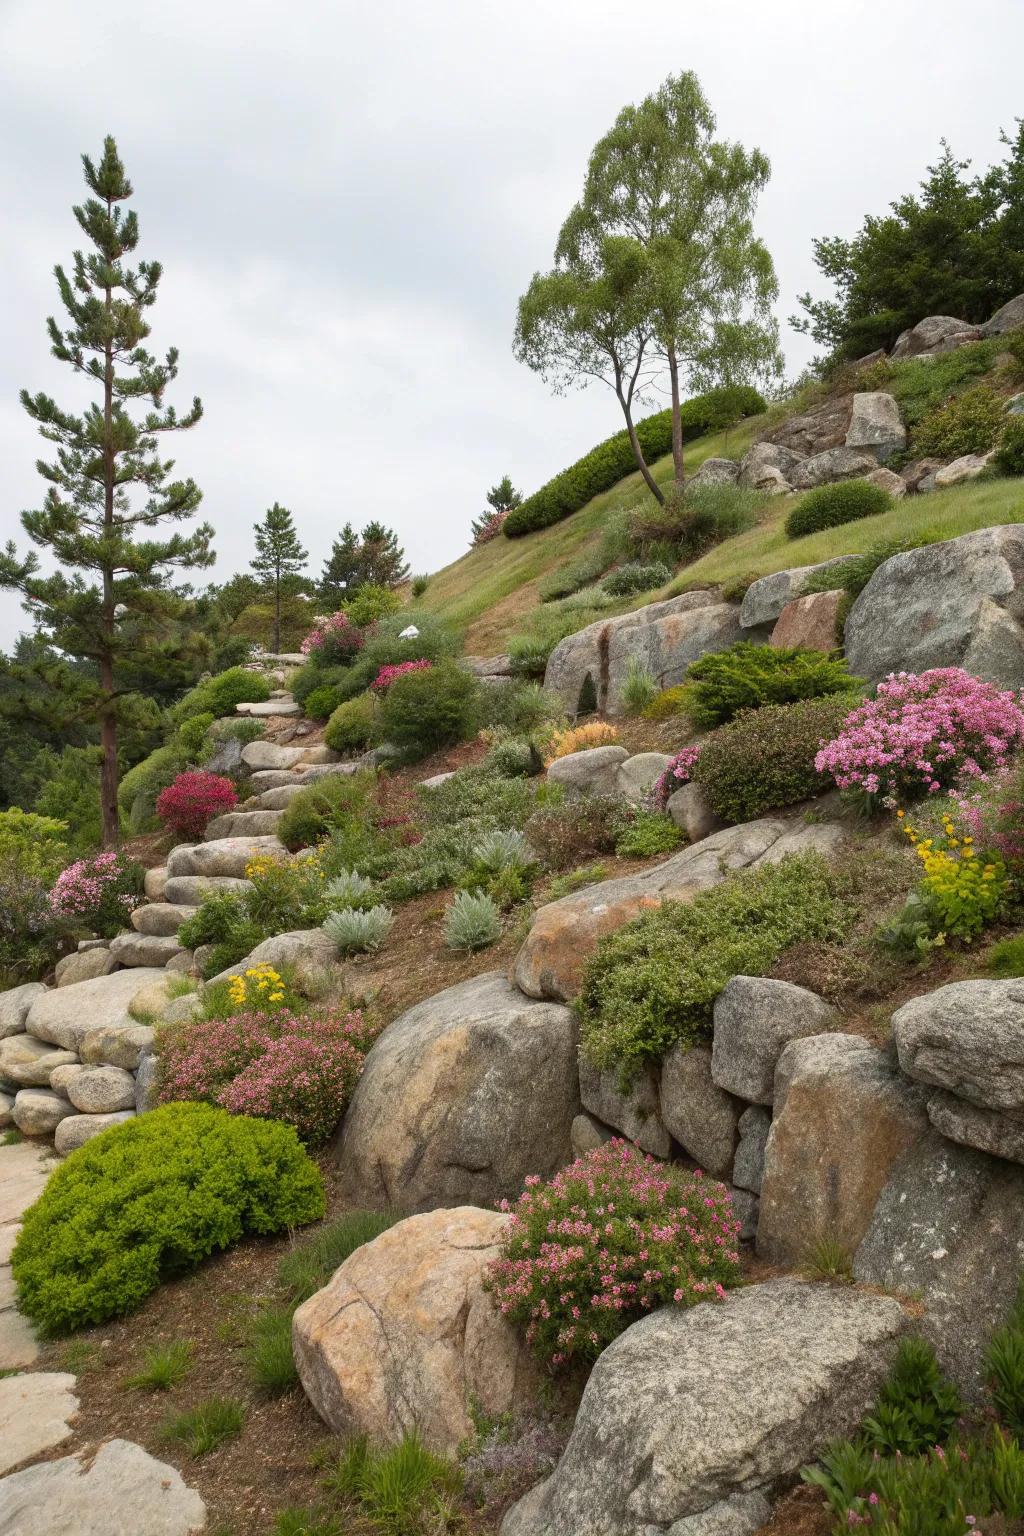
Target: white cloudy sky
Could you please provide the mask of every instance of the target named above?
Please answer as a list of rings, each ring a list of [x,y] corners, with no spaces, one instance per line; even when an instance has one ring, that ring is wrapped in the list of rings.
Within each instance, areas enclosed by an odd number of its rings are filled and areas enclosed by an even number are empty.
[[[759,224],[778,265],[783,323],[798,291],[815,284],[811,236],[855,230],[862,217],[916,184],[944,134],[962,156],[985,166],[998,154],[998,130],[1023,111],[1024,5],[1020,0],[730,0],[513,0],[172,0],[0,0],[0,284],[4,313],[0,359],[0,538],[18,534],[18,512],[39,500],[38,439],[16,400],[21,386],[67,398],[66,370],[49,358],[43,321],[55,304],[52,270],[77,244],[70,207],[82,194],[78,156],[113,131],[135,185],[144,254],[166,266],[152,341],[181,348],[178,402],[202,395],[206,420],[176,444],[179,466],[204,488],[204,512],[217,528],[218,580],[248,563],[251,524],[275,498],[290,507],[318,565],[341,523],[378,517],[397,527],[415,570],[432,570],[459,554],[487,488],[506,471],[527,491],[621,424],[612,395],[600,387],[558,400],[509,351],[516,300],[534,270],[548,263],[559,223],[578,194],[589,149],[623,104],[651,92],[670,71],[696,70],[716,110],[722,135],[762,146],[774,165]],[[16,599],[0,593],[0,646],[22,625]],[[783,328],[790,372],[807,359],[807,344]]]

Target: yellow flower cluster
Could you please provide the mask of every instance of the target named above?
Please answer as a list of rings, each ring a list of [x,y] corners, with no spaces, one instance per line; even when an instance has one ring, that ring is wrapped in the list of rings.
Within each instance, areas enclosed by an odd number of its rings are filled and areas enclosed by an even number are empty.
[[[957,827],[948,813],[942,817],[942,837],[921,837],[900,810],[897,815],[923,866],[922,892],[931,903],[944,931],[969,941],[995,919],[1006,890],[1007,874],[1002,861],[997,859],[981,860],[970,835],[959,836]]]
[[[281,975],[268,964],[260,964],[245,971],[244,975],[237,974],[229,976],[227,985],[230,1003],[239,1009],[247,1006],[280,1005],[285,1001],[284,984]]]

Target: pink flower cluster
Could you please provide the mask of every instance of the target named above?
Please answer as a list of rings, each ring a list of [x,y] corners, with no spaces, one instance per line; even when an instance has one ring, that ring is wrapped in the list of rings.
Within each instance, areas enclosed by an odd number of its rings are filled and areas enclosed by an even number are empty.
[[[155,807],[158,818],[175,833],[184,837],[199,838],[213,818],[234,808],[238,799],[234,786],[228,778],[201,770],[190,770],[180,773],[157,797]]]
[[[299,1015],[283,1010],[275,1013],[245,1012],[229,1018],[192,1021],[165,1035],[161,1045],[161,1078],[158,1101],[197,1100],[220,1105],[233,1113],[280,1120],[293,1126],[304,1141],[314,1145],[326,1140],[337,1126],[361,1072],[366,1053],[378,1031],[357,1011],[342,1014],[332,1011]]]
[[[357,651],[362,646],[364,639],[362,631],[353,624],[346,613],[339,612],[316,621],[313,628],[300,644],[301,653],[308,656],[329,648],[334,652]]]
[[[856,708],[844,722],[838,738],[823,744],[814,761],[817,771],[830,774],[840,788],[857,790],[892,801],[934,793],[980,777],[1004,764],[1010,754],[1024,739],[1024,711],[1019,694],[1002,691],[959,668],[940,668],[918,674],[894,673],[878,685],[875,698]]]
[[[624,1140],[615,1138],[558,1173],[548,1184],[531,1176],[511,1216],[499,1257],[489,1266],[487,1282],[503,1315],[524,1327],[528,1341],[541,1357],[556,1367],[572,1359],[594,1359],[608,1343],[645,1312],[670,1303],[685,1306],[720,1298],[739,1275],[738,1230],[727,1189],[700,1174],[655,1161]]]
[[[653,790],[653,799],[657,808],[664,811],[672,794],[691,780],[693,770],[700,755],[700,748],[696,746],[688,746],[679,751],[666,766],[656,781]]]
[[[62,871],[51,889],[49,901],[52,912],[59,917],[92,920],[101,914],[124,921],[138,903],[139,897],[132,888],[134,864],[112,850],[88,859],[79,859]]]
[[[999,854],[1011,871],[1018,876],[1024,871],[1024,770],[1018,765],[998,769],[987,781],[975,783],[970,793],[958,790],[952,792],[953,812],[979,848]]]
[[[432,665],[431,661],[423,659],[382,666],[377,676],[370,685],[371,690],[377,692],[384,692],[400,677],[412,673],[430,669]]]
[[[489,542],[500,533],[507,518],[512,508],[504,511],[493,511],[484,518],[474,527],[473,540],[473,545],[478,546]]]

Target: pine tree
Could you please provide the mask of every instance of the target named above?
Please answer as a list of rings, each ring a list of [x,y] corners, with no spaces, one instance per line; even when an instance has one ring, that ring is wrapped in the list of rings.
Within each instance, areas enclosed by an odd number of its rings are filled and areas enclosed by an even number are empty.
[[[471,543],[485,542],[497,532],[509,513],[522,503],[523,495],[512,484],[510,476],[506,474],[498,484],[491,488],[486,497],[490,509],[471,521]]]
[[[358,585],[371,585],[388,588],[393,588],[401,584],[409,576],[409,566],[405,561],[403,548],[398,544],[396,533],[378,521],[372,521],[362,530],[358,569]]]
[[[330,554],[324,565],[318,588],[318,594],[322,603],[332,611],[336,611],[358,583],[360,541],[351,523],[347,522],[339,535],[333,542]]]
[[[106,137],[100,163],[81,157],[90,197],[72,212],[93,250],[75,253],[70,277],[60,265],[54,270],[60,297],[69,319],[62,328],[52,316],[47,322],[53,355],[95,387],[97,398],[80,416],[63,411],[48,395],[21,393],[22,404],[47,440],[57,445],[56,460],[36,466],[49,486],[42,508],[22,513],[22,523],[31,540],[67,570],[41,577],[35,551],[19,561],[12,542],[0,556],[0,584],[22,591],[41,637],[63,655],[89,664],[79,715],[98,724],[102,751],[100,782],[103,841],[108,848],[118,842],[118,726],[146,709],[146,702],[119,676],[128,657],[173,648],[180,633],[171,622],[182,604],[169,582],[174,569],[212,564],[210,525],[156,540],[148,531],[192,517],[202,496],[192,479],[170,480],[173,462],[160,457],[160,435],[194,426],[203,415],[199,398],[181,419],[162,397],[178,372],[176,348],[160,364],[142,345],[151,332],[145,313],[155,302],[162,269],[158,262],[142,262],[133,270],[123,263],[139,242],[137,214],[121,207],[133,193],[112,137]],[[146,405],[136,419],[128,408]],[[133,503],[132,488],[143,492]]]
[[[291,513],[275,502],[255,528],[256,556],[251,563],[251,568],[265,584],[272,598],[274,615],[273,649],[276,654],[280,651],[282,597],[294,594],[302,584],[300,577],[308,556],[297,535]]]

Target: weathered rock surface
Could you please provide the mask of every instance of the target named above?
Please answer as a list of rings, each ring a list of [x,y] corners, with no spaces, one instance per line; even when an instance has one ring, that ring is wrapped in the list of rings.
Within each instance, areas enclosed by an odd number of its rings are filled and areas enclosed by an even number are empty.
[[[576,713],[588,678],[593,687],[598,709],[612,715],[621,712],[621,691],[631,658],[647,669],[660,689],[681,683],[690,664],[707,652],[726,648],[740,638],[736,606],[719,602],[711,592],[684,593],[616,618],[602,620],[560,641],[549,656],[544,685],[570,713]]]
[[[206,834],[211,842],[240,837],[274,835],[285,812],[280,809],[246,809],[222,814],[209,823]]]
[[[895,555],[877,569],[853,605],[845,629],[847,662],[852,673],[875,682],[895,670],[918,672],[935,667],[959,666],[1005,688],[1018,687],[1024,682],[1024,634],[1015,616],[1024,609],[1018,584],[1024,579],[1024,526],[1011,525],[980,530],[952,540]]]
[[[759,977],[734,976],[715,1001],[712,1076],[717,1086],[749,1102],[771,1105],[775,1099],[775,1069],[786,1047],[793,1039],[824,1034],[838,1025],[836,1010],[807,989],[782,981]]]
[[[117,957],[106,947],[75,952],[63,957],[55,966],[55,980],[58,987],[74,985],[80,982],[107,975],[118,968]]]
[[[947,489],[962,483],[976,479],[983,473],[990,463],[990,454],[969,454],[960,457],[936,471],[934,475],[934,488],[938,490]]]
[[[783,610],[772,631],[769,642],[773,647],[782,649],[794,647],[819,650],[826,652],[834,650],[841,642],[837,632],[838,613],[844,594],[839,590],[809,594],[792,600]]]
[[[808,411],[788,418],[766,434],[766,441],[789,448],[803,457],[811,456],[835,447],[844,445],[852,414],[852,393],[833,397]]]
[[[977,1106],[940,1090],[928,1100],[929,1121],[945,1136],[962,1145],[980,1149],[997,1157],[1024,1164],[1024,1115],[1009,1115]]]
[[[144,892],[150,902],[160,902],[166,900],[165,893],[168,876],[166,865],[161,865],[147,870],[144,879]]]
[[[952,983],[910,1000],[893,1014],[892,1027],[902,1071],[918,1082],[940,1087],[981,1107],[1024,1116],[1024,979],[982,980]]]
[[[829,449],[814,455],[795,466],[790,475],[790,484],[797,490],[808,490],[823,484],[837,482],[860,477],[872,472],[877,465],[876,457],[860,449],[843,446]]]
[[[137,1029],[138,1025],[128,1012],[128,1006],[141,987],[153,981],[164,979],[161,970],[135,969],[118,971],[109,975],[36,995],[26,1019],[26,1030],[38,1039],[78,1052],[84,1037],[90,1030],[101,1027],[109,1029]]]
[[[802,461],[805,455],[799,451],[780,443],[762,441],[752,446],[745,455],[739,466],[739,482],[745,489],[766,490],[773,493],[787,485],[791,471]]]
[[[668,797],[666,809],[673,822],[685,833],[690,843],[695,843],[712,834],[723,829],[723,824],[711,809],[701,786],[694,783],[685,784]]]
[[[24,984],[0,993],[0,1040],[24,1031],[28,1014],[34,1001],[49,990],[41,983],[34,982]]]
[[[73,1112],[70,1102],[61,1095],[45,1089],[24,1088],[17,1093],[12,1110],[12,1117],[17,1128],[26,1136],[49,1136],[56,1128],[62,1119]]]
[[[241,754],[241,760],[249,768],[255,770],[281,770],[292,769],[303,759],[306,749],[301,746],[282,746],[268,740],[256,740],[245,745]]]
[[[149,904],[135,909],[131,915],[132,928],[140,935],[163,937],[175,936],[182,923],[188,918],[194,915],[196,908],[182,904],[163,902]]]
[[[301,781],[293,782],[265,789],[244,804],[246,811],[255,810],[280,811],[286,809],[291,802],[305,787]]]
[[[845,440],[845,447],[870,453],[878,463],[883,464],[896,453],[903,452],[907,445],[907,432],[902,420],[897,402],[891,394],[879,391],[853,394],[851,423]]]
[[[94,1115],[105,1114],[134,1107],[135,1089],[132,1074],[125,1069],[113,1066],[91,1066],[74,1076],[67,1086],[66,1093],[72,1104],[80,1112]]]
[[[759,1196],[762,1186],[767,1142],[771,1127],[771,1112],[760,1105],[750,1105],[741,1116],[738,1123],[739,1140],[732,1175],[732,1182],[738,1188]]]
[[[891,357],[895,360],[949,351],[961,345],[981,339],[981,329],[953,316],[936,315],[925,317],[913,327],[901,333],[893,347]]]
[[[665,1308],[627,1329],[599,1358],[588,1381],[568,1446],[554,1473],[507,1514],[501,1536],[648,1536],[652,1528],[668,1532],[676,1521],[705,1513],[735,1495],[756,1492],[815,1458],[830,1440],[851,1435],[877,1394],[907,1323],[895,1300],[782,1279],[733,1292],[723,1304],[702,1304],[688,1311]]]
[[[54,1132],[54,1144],[56,1152],[62,1156],[76,1150],[94,1137],[111,1127],[134,1117],[136,1110],[132,1108],[108,1113],[73,1113],[60,1121]]]
[[[686,1047],[677,1043],[667,1054],[662,1065],[659,1087],[661,1119],[672,1136],[705,1171],[719,1179],[728,1180],[733,1168],[739,1133],[738,1128],[743,1105],[713,1082],[711,1049],[705,1046]]]
[[[629,757],[628,749],[617,745],[605,745],[570,754],[553,761],[547,771],[548,780],[572,792],[611,795],[616,792],[618,769]]]
[[[617,772],[615,782],[615,793],[632,804],[640,804],[648,801],[656,782],[672,759],[668,754],[652,751],[633,754],[621,764]]]
[[[218,745],[213,755],[205,765],[207,772],[223,775],[237,774],[243,765],[243,743],[235,737],[226,737]]]
[[[131,969],[148,969],[163,968],[169,961],[182,952],[183,947],[175,935],[159,936],[125,932],[118,935],[111,941],[110,954],[120,966]]]
[[[289,694],[262,701],[236,704],[236,711],[242,715],[255,718],[288,717],[302,715],[301,707]]]
[[[903,1078],[877,1049],[858,1037],[833,1033],[795,1040],[783,1052],[776,1072],[774,1117],[767,1143],[757,1238],[757,1253],[775,1264],[804,1263],[816,1238],[828,1236],[852,1256],[869,1227],[876,1204],[896,1160],[928,1130],[923,1091]]]
[[[39,1456],[72,1435],[71,1420],[78,1414],[79,1402],[74,1393],[75,1377],[66,1373],[39,1372],[21,1374],[0,1379],[0,1475],[20,1463]],[[2,1511],[4,1483],[0,1482],[0,1511]]]
[[[771,1518],[771,1506],[763,1493],[755,1492],[737,1494],[717,1503],[702,1513],[685,1517],[673,1523],[666,1536],[754,1536]]]
[[[739,464],[734,460],[718,457],[705,459],[688,481],[688,488],[692,490],[710,485],[714,486],[735,484],[739,475]]]
[[[261,942],[248,956],[219,974],[214,980],[222,980],[233,974],[239,974],[252,967],[265,964],[278,968],[282,966],[291,967],[296,985],[301,989],[317,982],[329,968],[337,965],[337,950],[335,945],[321,929],[308,929],[278,934]]]
[[[584,1108],[600,1121],[619,1132],[646,1152],[667,1159],[671,1150],[670,1138],[661,1117],[657,1074],[652,1068],[642,1072],[625,1092],[620,1086],[617,1072],[613,1070],[599,1070],[581,1057],[579,1063],[580,1096]]]
[[[409,1218],[358,1250],[342,1264],[325,1287],[297,1309],[292,1326],[295,1357],[303,1387],[320,1416],[341,1436],[367,1435],[375,1444],[398,1445],[405,1434],[417,1432],[429,1450],[450,1456],[474,1429],[470,1409],[494,1418],[522,1406],[539,1377],[521,1333],[503,1318],[482,1286],[486,1268],[496,1256],[509,1217],[465,1205]]]
[[[1004,304],[991,318],[980,327],[981,335],[986,338],[1004,334],[1024,326],[1024,293]]]
[[[153,1026],[138,1024],[125,1025],[102,1025],[89,1031],[82,1037],[79,1053],[83,1062],[92,1065],[102,1065],[134,1071],[138,1064],[142,1052],[152,1046],[155,1036]]]
[[[515,962],[514,978],[520,989],[530,997],[568,999],[578,993],[584,964],[602,937],[665,900],[689,901],[695,892],[719,883],[730,870],[756,866],[760,862],[774,862],[790,853],[816,848],[829,855],[836,851],[844,835],[840,826],[827,824],[807,826],[800,822],[764,819],[723,829],[644,872],[600,883],[541,908]]]
[[[526,1174],[550,1175],[571,1157],[571,1122],[580,1109],[576,1063],[577,1033],[573,1013],[565,1007],[526,1000],[502,975],[490,972],[451,988],[409,1010],[385,1030],[370,1052],[345,1119],[339,1154],[341,1182],[354,1202],[374,1209],[392,1205],[407,1212],[461,1203],[484,1205],[519,1195]]]
[[[244,878],[221,876],[205,876],[184,875],[168,878],[165,889],[166,901],[187,907],[198,906],[208,895],[223,894],[241,894],[251,888],[251,882]]]
[[[32,1087],[49,1086],[51,1073],[57,1068],[77,1061],[76,1053],[38,1040],[27,1034],[8,1037],[0,1043],[0,1079],[22,1087]]]
[[[5,1129],[13,1123],[13,1114],[14,1094],[0,1090],[0,1129]]]
[[[206,1508],[198,1493],[188,1487],[173,1466],[155,1459],[139,1445],[116,1438],[103,1443],[92,1460],[84,1454],[32,1465],[0,1481],[0,1536],[51,1536],[58,1531],[79,1536],[188,1536],[206,1527]]]
[[[908,483],[901,475],[881,466],[864,477],[868,483],[872,484],[887,492],[893,499],[900,500],[904,498],[908,491]]]
[[[935,1347],[941,1363],[975,1404],[983,1398],[982,1359],[993,1331],[1007,1319],[1024,1265],[1024,1171],[975,1151],[951,1144],[933,1130],[909,1149],[893,1167],[855,1257],[854,1274],[859,1281],[919,1297],[925,1306],[922,1328]]]
[[[740,624],[745,629],[776,623],[788,605],[801,596],[808,576],[827,570],[836,569],[847,563],[850,557],[839,557],[821,563],[787,569],[769,574],[752,583],[745,593],[740,611]]]
[[[277,836],[234,837],[193,845],[181,845],[172,851],[167,861],[170,877],[193,876],[244,878],[246,868],[257,856],[286,859],[289,855]]]
[[[581,1113],[574,1118],[571,1129],[571,1144],[573,1156],[577,1158],[595,1150],[613,1137],[614,1132],[588,1113]]]

